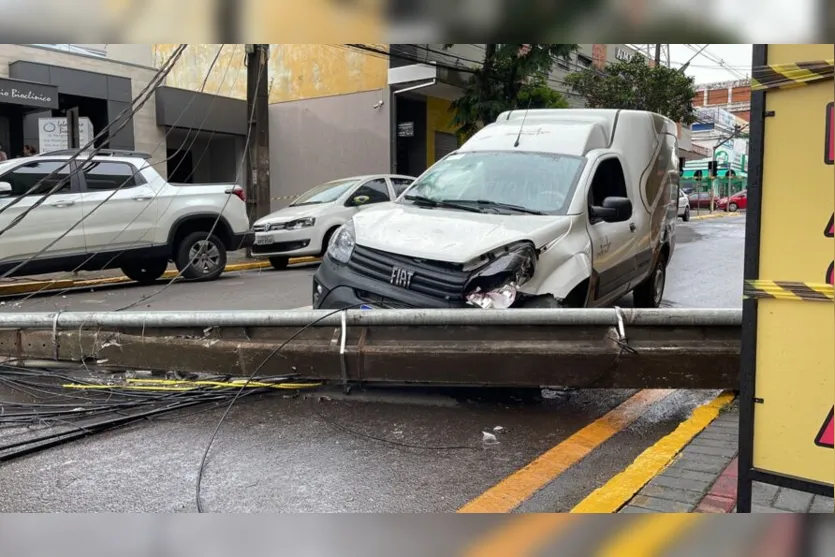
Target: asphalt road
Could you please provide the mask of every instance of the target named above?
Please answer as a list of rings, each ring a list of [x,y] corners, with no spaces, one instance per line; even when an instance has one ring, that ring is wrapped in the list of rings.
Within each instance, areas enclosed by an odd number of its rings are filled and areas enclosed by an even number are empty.
[[[204,479],[203,501],[214,512],[452,512],[631,397],[633,391],[599,390],[580,391],[558,400],[518,401],[505,392],[496,398],[481,392],[421,391],[366,391],[346,396],[329,391],[329,400],[319,401],[316,395],[287,398],[276,396],[242,400],[230,413],[214,445]],[[3,465],[0,475],[0,512],[190,512],[195,510],[195,479],[202,454],[223,408],[197,414],[188,411],[47,450]],[[111,310],[132,303],[151,309],[294,308],[308,305],[310,268],[280,272],[245,273],[208,284],[176,284],[161,292],[159,287],[118,287],[100,291],[31,298],[17,307],[8,300],[2,310]],[[635,422],[618,432],[519,506],[518,511],[566,511],[633,461],[646,447],[670,432],[699,405],[713,398],[717,392],[677,391],[650,406]],[[732,217],[679,225],[679,246],[672,262],[665,304],[676,307],[737,307],[741,296],[744,217]],[[498,444],[482,444],[483,431],[496,432]]]
[[[67,292],[52,292],[30,297],[19,297],[0,300],[0,311],[112,311],[128,307],[133,310],[210,310],[239,309],[243,310],[292,309],[308,306],[311,302],[310,278],[315,272],[316,264],[302,266],[283,271],[266,270],[228,273],[212,283],[169,283],[161,280],[157,285],[142,287],[129,284]],[[745,219],[743,215],[685,223],[679,222],[677,229],[677,246],[669,270],[663,305],[669,307],[695,307],[710,308],[741,307]],[[618,304],[628,308],[632,303],[631,296],[627,296]]]

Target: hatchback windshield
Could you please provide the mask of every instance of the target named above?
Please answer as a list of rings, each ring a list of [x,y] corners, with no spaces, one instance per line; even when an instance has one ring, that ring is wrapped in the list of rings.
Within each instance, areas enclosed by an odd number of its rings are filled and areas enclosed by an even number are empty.
[[[577,180],[584,163],[584,159],[572,156],[524,152],[473,152],[453,154],[439,162],[413,184],[405,193],[405,202],[444,202],[476,208],[484,212],[562,214],[566,212]]]
[[[352,187],[358,183],[358,180],[341,180],[326,183],[315,187],[303,194],[291,203],[291,206],[318,204],[333,202]]]

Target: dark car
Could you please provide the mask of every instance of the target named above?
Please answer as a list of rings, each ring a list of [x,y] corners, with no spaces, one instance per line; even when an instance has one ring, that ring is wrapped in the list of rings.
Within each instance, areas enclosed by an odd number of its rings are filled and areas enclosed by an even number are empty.
[[[711,199],[714,201],[712,206],[714,209],[718,208],[719,202],[719,197],[708,192],[701,192],[695,193],[695,192],[689,195],[689,201],[691,209],[711,209]]]

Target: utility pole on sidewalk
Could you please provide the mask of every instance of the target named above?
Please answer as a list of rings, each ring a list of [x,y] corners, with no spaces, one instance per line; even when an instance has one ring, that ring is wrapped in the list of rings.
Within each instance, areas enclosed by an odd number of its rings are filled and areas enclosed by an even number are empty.
[[[79,114],[79,110],[77,106],[66,110],[67,132],[67,147],[70,149],[80,149],[80,137]]]
[[[270,212],[270,175],[268,97],[268,74],[269,44],[248,44],[246,49],[247,73],[247,113],[249,132],[249,146],[246,153],[248,164],[248,170],[246,178],[246,188],[248,211],[251,224]]]
[[[656,67],[660,66],[661,62],[661,44],[655,44],[655,56],[654,58]]]

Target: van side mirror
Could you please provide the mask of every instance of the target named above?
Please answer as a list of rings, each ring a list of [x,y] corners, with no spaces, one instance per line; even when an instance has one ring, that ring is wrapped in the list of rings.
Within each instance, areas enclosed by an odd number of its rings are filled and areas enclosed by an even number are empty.
[[[621,197],[608,197],[603,200],[602,206],[593,206],[591,209],[594,217],[610,223],[623,222],[631,218],[633,209],[631,201],[627,198]]]
[[[13,190],[11,184],[7,182],[0,182],[0,197],[6,197],[11,195]]]

